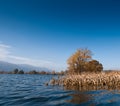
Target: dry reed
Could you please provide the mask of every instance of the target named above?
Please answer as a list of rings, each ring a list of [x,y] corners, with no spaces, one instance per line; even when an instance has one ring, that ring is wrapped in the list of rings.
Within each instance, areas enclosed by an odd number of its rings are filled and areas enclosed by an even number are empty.
[[[62,78],[55,81],[55,84],[63,85],[65,88],[74,89],[82,90],[82,89],[86,90],[90,90],[93,89],[91,90],[104,89],[119,89],[120,87],[120,72],[116,71],[117,72],[109,72],[93,73],[85,73],[77,75],[66,75]]]

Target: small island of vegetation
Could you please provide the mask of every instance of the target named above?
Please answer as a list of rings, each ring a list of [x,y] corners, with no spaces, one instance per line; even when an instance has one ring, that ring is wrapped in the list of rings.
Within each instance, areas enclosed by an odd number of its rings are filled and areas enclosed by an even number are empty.
[[[51,81],[53,85],[57,84],[62,85],[66,88],[69,89],[86,90],[90,90],[105,89],[116,89],[120,87],[120,72],[118,71],[103,71],[103,66],[99,61],[92,59],[92,52],[90,50],[86,49],[78,49],[67,61],[68,65],[68,69],[64,77],[60,78],[61,79],[55,80],[55,79]]]

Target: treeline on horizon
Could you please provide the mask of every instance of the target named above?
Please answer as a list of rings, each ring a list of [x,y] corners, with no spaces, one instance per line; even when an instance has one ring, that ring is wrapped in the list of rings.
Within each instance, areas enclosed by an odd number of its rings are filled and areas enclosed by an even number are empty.
[[[15,69],[12,71],[6,72],[8,71],[0,71],[0,74],[35,74],[48,75],[63,75],[67,72],[66,71],[62,71],[58,72],[54,71],[40,71],[32,70],[28,72],[24,71],[25,70],[20,70],[16,68],[17,69]]]
[[[17,69],[15,69],[12,71],[6,72],[8,71],[0,71],[0,74],[34,74],[47,75],[64,75],[69,73],[69,71],[67,70],[58,72],[54,71],[39,71],[33,70],[26,72],[22,70],[20,70],[16,68]],[[104,70],[104,72],[109,72],[116,71],[116,72],[119,70]]]

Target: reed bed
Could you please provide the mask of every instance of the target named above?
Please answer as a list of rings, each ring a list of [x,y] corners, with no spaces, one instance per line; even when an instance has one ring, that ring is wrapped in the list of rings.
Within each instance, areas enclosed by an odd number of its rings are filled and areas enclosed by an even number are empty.
[[[56,80],[54,80],[55,82],[55,84],[63,85],[66,88],[71,89],[86,90],[90,90],[94,89],[92,90],[103,89],[119,89],[120,87],[120,72],[103,72],[99,73],[86,73],[75,75],[77,74],[73,75],[66,75],[60,79]]]

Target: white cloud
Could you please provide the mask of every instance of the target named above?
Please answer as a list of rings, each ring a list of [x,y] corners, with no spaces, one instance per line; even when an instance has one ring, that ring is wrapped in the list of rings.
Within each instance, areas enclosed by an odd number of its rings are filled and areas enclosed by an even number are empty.
[[[9,45],[7,45],[0,43],[0,48],[11,48],[11,46]]]
[[[7,45],[0,43],[0,59],[2,60],[6,59],[9,55],[10,54],[9,49],[12,48],[8,45]]]
[[[9,45],[5,45],[7,44],[0,43],[0,60],[5,61],[12,63],[19,64],[26,64],[40,67],[44,67],[54,70],[62,70],[62,67],[61,66],[57,64],[52,62],[52,61],[41,60],[37,60],[29,58],[18,56],[12,55],[12,53],[10,51],[12,47]]]
[[[41,60],[37,60],[28,58],[15,56],[9,55],[8,59],[9,58],[11,60],[13,60],[9,62],[20,64],[26,64],[35,66],[40,67],[44,67],[48,68],[52,70],[62,70],[63,68],[59,65],[50,61]]]
[[[53,64],[53,63],[49,61],[39,60],[32,59],[28,58],[22,57],[17,56],[9,55],[9,59],[13,59],[11,60],[16,63],[17,61],[17,64],[27,64],[37,66],[48,66]]]

